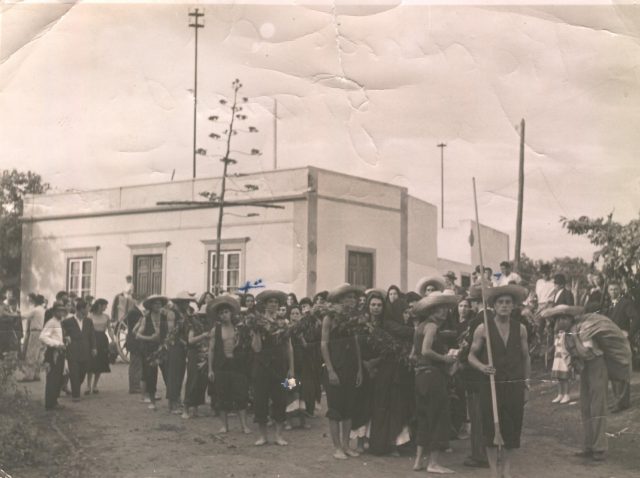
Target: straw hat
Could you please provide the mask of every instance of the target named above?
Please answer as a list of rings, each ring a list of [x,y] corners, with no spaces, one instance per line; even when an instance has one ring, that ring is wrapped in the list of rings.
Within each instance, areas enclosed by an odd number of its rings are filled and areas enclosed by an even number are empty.
[[[273,290],[264,290],[258,294],[255,298],[258,304],[262,304],[266,303],[269,299],[277,299],[280,304],[286,304],[287,294],[281,291]]]
[[[382,289],[374,288],[370,288],[372,289],[367,289],[364,293],[367,297],[373,294],[380,295],[384,298],[386,297],[387,292]]]
[[[164,307],[168,302],[168,298],[165,296],[157,294],[155,294],[148,297],[143,301],[143,305],[145,309],[149,309],[151,308],[151,304],[156,301],[161,301],[162,303],[162,307]]]
[[[427,276],[429,277],[424,277],[419,280],[416,286],[416,291],[422,296],[424,296],[426,292],[426,288],[431,285],[431,286],[435,287],[437,291],[443,291],[445,288],[445,282],[441,278],[433,276]]]
[[[210,313],[215,314],[221,306],[227,306],[231,308],[233,313],[237,315],[241,309],[240,302],[235,298],[229,295],[222,295],[217,297],[212,301],[202,307],[199,313],[201,312],[204,307],[206,315]]]
[[[329,292],[327,299],[330,302],[337,302],[345,295],[350,293],[354,293],[358,296],[363,294],[363,290],[356,286],[351,285],[347,283],[344,283],[336,288]]]
[[[571,306],[562,304],[543,310],[540,315],[543,318],[547,319],[554,318],[560,316],[568,316],[575,317],[584,314],[585,310],[584,307],[576,306]]]
[[[450,306],[454,306],[459,302],[460,298],[458,295],[445,294],[439,291],[435,291],[414,304],[412,310],[415,316],[424,316],[432,308],[443,305]]]
[[[197,300],[195,296],[196,295],[195,293],[191,293],[187,291],[181,291],[173,298],[171,298],[171,301],[175,303],[177,301],[195,302]]]
[[[493,304],[497,298],[501,296],[508,295],[513,298],[514,303],[520,303],[524,301],[527,297],[528,293],[527,289],[521,286],[514,284],[509,284],[509,285],[493,287],[487,289],[486,294],[486,301],[489,306],[493,306]]]

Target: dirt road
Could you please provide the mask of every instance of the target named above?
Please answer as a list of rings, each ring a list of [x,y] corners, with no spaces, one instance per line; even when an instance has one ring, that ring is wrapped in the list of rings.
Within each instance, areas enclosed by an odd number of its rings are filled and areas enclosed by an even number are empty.
[[[232,431],[225,435],[217,435],[221,423],[205,408],[200,418],[188,420],[167,413],[166,401],[162,401],[156,412],[147,410],[146,405],[139,403],[139,396],[127,394],[126,364],[117,364],[101,380],[99,393],[75,403],[63,398],[64,410],[47,415],[70,445],[77,476],[137,478],[186,476],[191,477],[312,477],[339,476],[344,478],[412,477],[420,475],[411,471],[411,457],[376,457],[367,455],[342,462],[332,459],[327,420],[323,418],[310,419],[312,430],[285,432],[289,447],[271,445],[259,448],[253,447],[256,435],[241,435],[236,417],[231,420]],[[632,410],[609,418],[608,429],[614,435],[610,440],[610,451],[607,462],[595,465],[571,456],[580,442],[579,404],[556,406],[549,402],[556,392],[551,383],[538,383],[527,406],[522,448],[515,457],[514,477],[583,478],[636,477],[640,468],[640,382],[635,373]],[[442,457],[444,464],[452,468],[462,477],[489,477],[488,470],[469,469],[461,465],[470,448],[468,440],[452,442],[453,452]],[[43,466],[38,468],[8,470],[15,478],[48,477],[57,475]],[[44,383],[35,383],[27,385],[35,401],[42,402]]]

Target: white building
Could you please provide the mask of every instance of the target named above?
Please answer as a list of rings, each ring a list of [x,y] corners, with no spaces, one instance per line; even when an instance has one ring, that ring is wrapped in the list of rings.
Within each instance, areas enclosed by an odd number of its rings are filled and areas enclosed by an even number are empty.
[[[456,274],[462,286],[469,286],[473,269],[480,264],[480,258],[477,223],[471,220],[462,220],[455,226],[438,230],[438,268],[441,272],[452,271]],[[502,232],[481,224],[480,228],[484,266],[493,268],[493,272],[499,272],[499,263],[509,259],[509,235]]]
[[[260,280],[268,287],[308,296],[346,281],[366,287],[385,287],[394,283],[404,290],[412,289],[421,276],[439,274],[437,246],[437,210],[435,206],[410,196],[406,188],[309,167],[230,177],[227,201],[248,201],[266,200],[282,209],[261,208],[248,204],[225,208],[221,246],[222,252],[223,286],[229,291]],[[80,192],[30,196],[24,200],[22,291],[39,291],[48,298],[61,289],[108,298],[123,290],[125,275],[133,275],[134,289],[141,294],[161,293],[171,295],[181,290],[199,292],[212,289],[215,263],[217,208],[213,206],[157,205],[164,201],[203,201],[200,192],[220,190],[220,177]],[[245,185],[257,185],[259,190],[246,192]],[[476,262],[471,255],[469,265]]]

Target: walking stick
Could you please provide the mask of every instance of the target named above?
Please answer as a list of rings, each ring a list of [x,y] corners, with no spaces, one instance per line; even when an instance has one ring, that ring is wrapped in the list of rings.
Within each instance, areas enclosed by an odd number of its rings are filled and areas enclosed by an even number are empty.
[[[491,393],[493,417],[494,421],[494,443],[499,449],[505,444],[501,435],[497,403],[495,380],[494,374],[489,375]],[[487,313],[486,294],[486,285],[484,276],[481,281],[484,320],[485,336],[488,360],[488,365],[493,368],[493,363],[492,350],[489,331],[489,326]],[[473,179],[473,187],[476,223],[480,263],[484,275],[484,267],[482,249],[481,234],[477,200],[475,176]]]

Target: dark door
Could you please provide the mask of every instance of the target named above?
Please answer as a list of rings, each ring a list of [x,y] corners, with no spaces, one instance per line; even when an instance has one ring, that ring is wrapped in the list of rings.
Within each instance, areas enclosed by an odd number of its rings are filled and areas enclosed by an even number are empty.
[[[162,290],[162,254],[157,255],[139,255],[134,257],[134,290],[136,294],[146,297],[155,294],[161,294]]]
[[[368,289],[373,287],[373,253],[350,251],[348,253],[348,268],[347,281],[352,285],[363,287]]]

